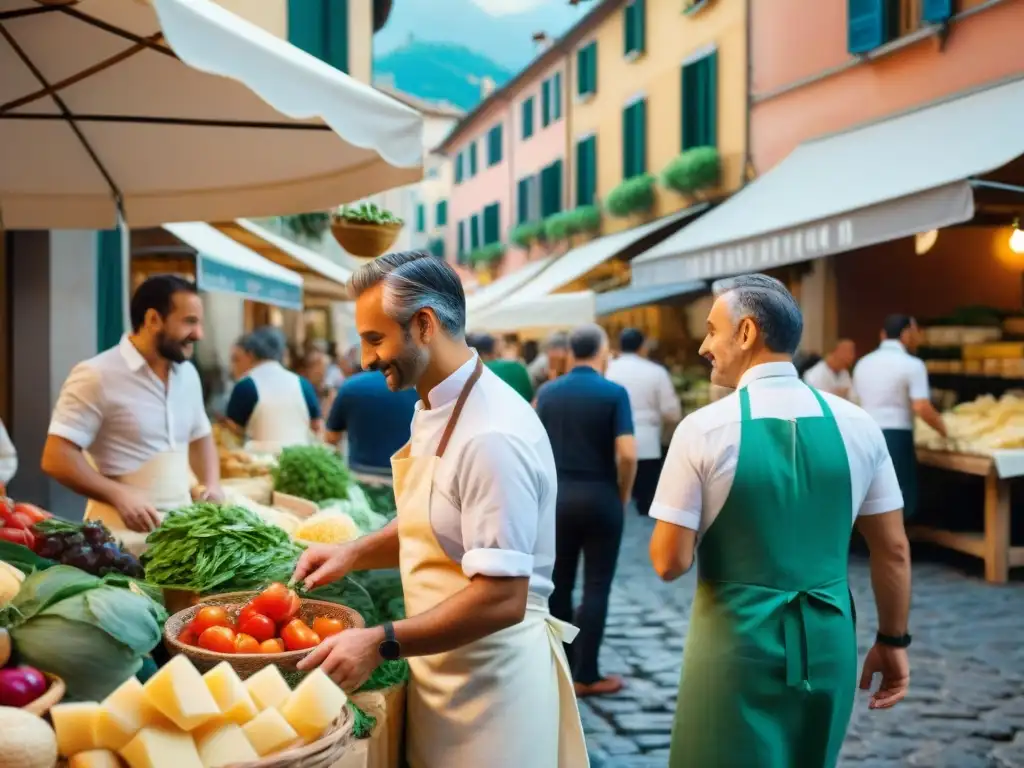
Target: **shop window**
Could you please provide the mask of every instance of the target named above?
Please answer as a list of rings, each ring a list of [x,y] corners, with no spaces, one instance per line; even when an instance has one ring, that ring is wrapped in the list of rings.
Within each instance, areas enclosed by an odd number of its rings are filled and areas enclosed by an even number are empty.
[[[576,206],[592,205],[595,201],[596,192],[597,172],[596,136],[592,135],[577,142],[576,149]]]
[[[288,0],[287,18],[288,40],[291,44],[324,61],[336,69],[347,73],[349,69],[348,50],[349,35],[348,10],[348,0]]]
[[[624,55],[635,57],[643,53],[645,49],[645,27],[646,23],[645,0],[631,0],[624,9]]]
[[[447,225],[447,200],[441,200],[436,203],[435,210],[435,227],[443,227]]]
[[[682,109],[681,120],[681,147],[683,151],[696,147],[708,146],[717,147],[717,52],[713,51],[707,55],[683,65],[681,76],[682,93],[681,98]]]
[[[500,242],[500,207],[499,203],[494,203],[485,207],[483,214],[483,245],[489,245]]]
[[[646,173],[647,169],[646,124],[646,99],[638,99],[623,110],[623,179],[628,179]]]
[[[563,164],[561,160],[557,160],[542,170],[540,176],[540,218],[545,218],[562,210],[562,170]]]
[[[597,93],[598,74],[597,65],[597,42],[593,41],[577,51],[577,95],[582,97]]]
[[[523,101],[521,108],[522,138],[524,141],[530,138],[534,132],[534,97],[532,96]]]
[[[421,233],[426,231],[426,215],[425,206],[422,204],[417,204],[416,211],[416,231]]]
[[[488,150],[488,167],[493,166],[501,162],[503,158],[503,135],[502,124],[500,123],[490,129],[487,142]]]

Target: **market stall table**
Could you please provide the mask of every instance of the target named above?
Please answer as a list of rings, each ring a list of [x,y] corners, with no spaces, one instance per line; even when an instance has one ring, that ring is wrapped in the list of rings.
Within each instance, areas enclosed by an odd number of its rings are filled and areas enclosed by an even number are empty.
[[[1010,532],[1011,513],[1010,502],[1010,478],[1024,476],[1024,450],[1006,450],[994,451],[991,456],[938,451],[919,447],[917,453],[919,463],[927,466],[984,478],[984,533],[958,532],[926,526],[910,526],[907,531],[912,539],[934,543],[942,547],[964,553],[984,560],[986,581],[993,583],[1007,583],[1009,568],[1024,566],[1024,546],[1012,546]]]

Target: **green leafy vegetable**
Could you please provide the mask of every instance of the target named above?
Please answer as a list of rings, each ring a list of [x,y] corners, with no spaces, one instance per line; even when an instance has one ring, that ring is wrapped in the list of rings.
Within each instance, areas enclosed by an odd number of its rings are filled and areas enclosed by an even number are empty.
[[[24,546],[5,541],[0,541],[0,560],[17,568],[27,575],[37,571],[45,570],[58,564],[54,561],[39,557],[30,549]]]
[[[344,462],[337,454],[322,446],[292,446],[284,449],[278,459],[278,465],[273,471],[274,487],[276,491],[300,497],[318,504],[328,499],[347,499],[349,486],[354,482]]]
[[[356,206],[345,205],[333,214],[338,218],[345,219],[354,223],[369,224],[403,224],[403,220],[397,217],[389,211],[373,203],[364,202]]]
[[[299,593],[306,597],[332,602],[347,606],[357,611],[362,615],[368,626],[374,626],[386,620],[398,620],[405,617],[404,599],[402,590],[400,573],[396,570],[356,571],[342,579],[314,590],[308,593]]]

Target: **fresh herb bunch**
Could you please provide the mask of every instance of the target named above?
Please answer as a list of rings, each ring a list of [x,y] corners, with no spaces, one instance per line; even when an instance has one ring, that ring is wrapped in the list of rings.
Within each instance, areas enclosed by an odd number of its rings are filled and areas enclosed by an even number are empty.
[[[347,220],[354,223],[379,225],[386,224],[402,225],[404,221],[385,209],[376,204],[363,202],[357,206],[345,205],[335,213],[335,217]]]
[[[393,487],[389,485],[373,485],[366,483],[355,481],[363,492],[372,510],[376,513],[391,519],[396,516],[396,504]]]
[[[292,446],[284,449],[279,456],[277,466],[272,472],[275,491],[300,497],[318,504],[329,499],[348,499],[348,489],[353,481],[348,469],[341,458],[334,452],[322,446]]]

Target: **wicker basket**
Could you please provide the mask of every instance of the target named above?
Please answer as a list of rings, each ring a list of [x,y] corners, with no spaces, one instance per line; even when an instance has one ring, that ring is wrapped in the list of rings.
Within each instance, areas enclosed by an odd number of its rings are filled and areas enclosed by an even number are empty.
[[[357,223],[340,217],[332,219],[331,226],[332,234],[343,249],[353,256],[366,259],[373,259],[387,252],[395,241],[403,225],[395,223],[387,224],[369,224]]]
[[[50,684],[46,692],[38,698],[21,708],[24,710],[41,718],[48,713],[51,708],[61,702],[66,692],[66,686],[62,679],[56,676],[44,672],[44,675]]]
[[[320,739],[308,745],[276,753],[256,761],[233,764],[226,768],[328,768],[341,759],[356,740],[353,735],[354,715],[350,707],[346,707],[341,716],[333,725],[330,731]]]
[[[164,635],[165,645],[171,655],[184,654],[200,672],[205,673],[224,660],[229,662],[239,676],[244,680],[270,664],[278,666],[293,686],[304,674],[296,669],[296,664],[310,652],[305,650],[273,654],[227,654],[214,652],[181,643],[176,639],[201,608],[208,606],[223,606],[234,620],[244,605],[259,593],[252,591],[214,595],[204,598],[202,602],[173,614],[165,624]],[[335,603],[315,600],[303,600],[298,616],[310,625],[316,617],[327,617],[340,620],[346,629],[365,627],[365,623],[360,614],[353,609]]]

